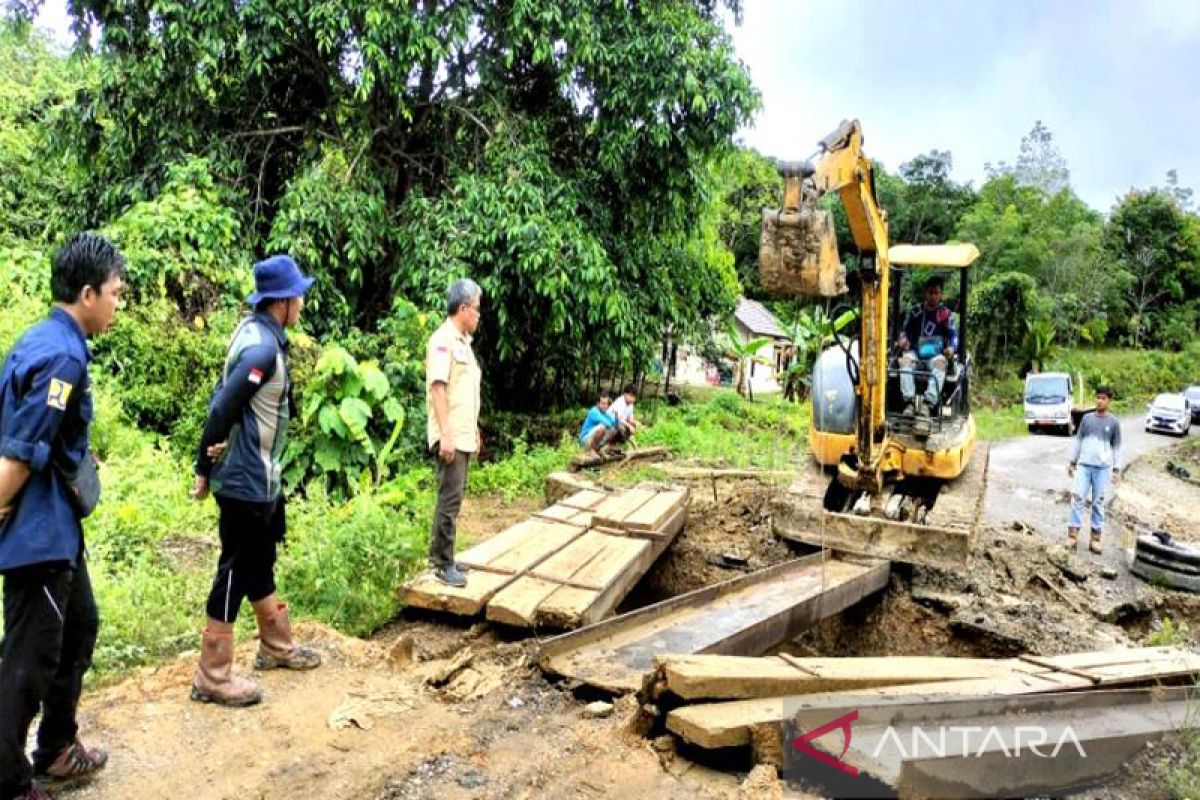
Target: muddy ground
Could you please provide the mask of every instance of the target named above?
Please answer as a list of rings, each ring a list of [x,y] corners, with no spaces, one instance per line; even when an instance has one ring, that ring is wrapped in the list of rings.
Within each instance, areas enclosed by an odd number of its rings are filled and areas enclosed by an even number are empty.
[[[193,704],[186,698],[195,654],[141,673],[86,697],[81,719],[86,738],[109,746],[112,762],[101,779],[64,797],[97,800],[137,797],[248,798],[488,799],[637,797],[643,799],[804,797],[748,763],[713,763],[691,749],[680,755],[671,739],[648,729],[633,699],[621,700],[607,719],[585,719],[583,706],[598,696],[545,678],[536,665],[537,640],[487,625],[407,612],[368,641],[347,638],[314,624],[300,628],[324,652],[327,663],[315,673],[261,675],[267,702],[256,708],[234,711]],[[1024,652],[1047,654],[1144,642],[1161,616],[1200,620],[1200,604],[1195,597],[1156,589],[1126,576],[1115,546],[1103,560],[1069,552],[1035,521],[991,519],[980,533],[974,566],[966,575],[896,566],[888,589],[780,648],[798,654],[1004,656]],[[795,551],[772,536],[767,499],[780,488],[745,480],[696,485],[687,527],[625,604],[645,604],[794,557]],[[1187,521],[1200,515],[1200,489],[1166,474],[1165,461],[1191,455],[1156,453],[1135,464],[1116,500],[1122,525],[1177,526],[1180,534],[1196,531]],[[482,537],[524,517],[537,503],[468,499],[463,520],[467,536]],[[1139,796],[1156,782],[1163,759],[1150,752],[1098,797]],[[255,642],[244,642],[238,657],[247,671]],[[1004,472],[992,490],[1012,491]]]

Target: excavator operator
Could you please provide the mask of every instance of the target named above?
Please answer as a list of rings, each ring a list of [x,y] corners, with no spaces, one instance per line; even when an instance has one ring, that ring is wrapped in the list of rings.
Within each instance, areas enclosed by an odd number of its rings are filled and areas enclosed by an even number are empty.
[[[936,413],[940,403],[940,394],[946,380],[948,365],[952,365],[958,342],[958,336],[950,309],[941,302],[944,280],[935,274],[926,281],[924,303],[913,306],[907,315],[896,343],[896,348],[900,353],[900,385],[905,405],[904,414],[911,415],[918,411],[914,368],[919,363],[931,373],[922,397],[927,413]]]

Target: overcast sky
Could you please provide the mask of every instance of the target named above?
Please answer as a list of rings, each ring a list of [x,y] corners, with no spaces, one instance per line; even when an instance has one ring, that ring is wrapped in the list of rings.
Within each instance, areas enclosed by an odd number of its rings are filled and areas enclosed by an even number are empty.
[[[742,25],[731,28],[737,49],[763,96],[763,110],[739,138],[769,156],[802,158],[845,117],[862,120],[868,154],[893,170],[915,155],[935,148],[952,151],[956,179],[982,183],[985,162],[1015,161],[1021,138],[1039,118],[1050,128],[1070,168],[1073,188],[1086,202],[1105,213],[1128,188],[1164,184],[1167,170],[1176,168],[1182,185],[1200,189],[1200,0],[924,0],[746,0]],[[63,0],[47,0],[40,21],[65,37],[68,26]]]
[[[1167,169],[1177,169],[1181,185],[1200,188],[1200,0],[1093,1],[1069,0],[928,0],[919,3],[894,0],[746,0],[742,25],[731,29],[737,49],[762,94],[763,108],[752,127],[740,133],[744,142],[773,157],[808,157],[819,140],[845,118],[861,119],[867,153],[893,171],[914,155],[934,148],[952,151],[956,179],[982,183],[985,162],[1015,161],[1021,138],[1041,118],[1070,166],[1073,189],[1089,204],[1105,213],[1128,188],[1164,185]]]

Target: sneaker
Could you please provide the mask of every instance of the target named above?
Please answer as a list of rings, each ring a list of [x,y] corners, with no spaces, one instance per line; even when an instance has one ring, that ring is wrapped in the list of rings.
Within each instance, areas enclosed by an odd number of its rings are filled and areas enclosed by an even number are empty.
[[[43,768],[37,769],[37,779],[43,781],[52,781],[58,783],[72,783],[91,778],[106,765],[109,755],[101,748],[88,748],[77,738],[73,743],[62,750],[53,762]]]
[[[435,570],[434,575],[441,582],[447,585],[457,588],[461,588],[465,587],[467,583],[466,578],[458,569],[455,565],[450,565]]]
[[[470,571],[471,567],[464,563],[459,562],[455,562],[454,567],[461,573],[465,575]]]

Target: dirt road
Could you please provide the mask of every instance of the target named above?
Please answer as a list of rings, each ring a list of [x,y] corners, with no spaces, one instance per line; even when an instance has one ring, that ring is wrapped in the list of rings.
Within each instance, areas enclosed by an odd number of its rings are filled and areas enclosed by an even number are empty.
[[[1060,541],[1065,535],[1070,482],[1066,470],[1073,438],[1047,435],[1029,435],[993,444],[991,448],[987,496],[985,500],[984,515],[987,522],[1007,527],[1015,523],[1023,523],[1047,538]],[[1144,455],[1177,443],[1178,439],[1167,435],[1146,433],[1143,429],[1141,414],[1121,417],[1123,456],[1126,465]],[[1114,502],[1119,510],[1124,487],[1119,484],[1114,493]],[[1118,530],[1123,538],[1126,531]]]

